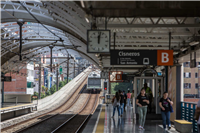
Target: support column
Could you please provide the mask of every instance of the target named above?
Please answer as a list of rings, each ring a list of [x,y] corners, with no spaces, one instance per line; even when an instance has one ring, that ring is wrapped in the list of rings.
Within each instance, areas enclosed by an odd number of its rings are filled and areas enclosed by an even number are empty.
[[[58,92],[59,83],[58,78],[59,73],[58,75],[58,69],[59,69],[57,64],[57,70],[56,74],[57,72],[56,79],[56,87]]]
[[[68,84],[69,72],[69,52],[68,54],[67,67],[67,82]]]
[[[176,119],[181,119],[181,112],[180,114],[181,110],[181,83],[182,85],[181,81],[181,77],[180,79],[181,73],[181,65],[177,66],[176,67]]]
[[[38,99],[41,99],[41,58],[39,56],[39,79],[38,92],[39,92]]]
[[[168,66],[165,66],[165,91],[168,91]]]
[[[1,81],[2,89],[1,87],[2,91],[2,106],[3,108],[4,100],[4,81]],[[4,76],[4,74],[5,73],[1,72],[1,76]]]
[[[24,23],[23,20],[19,20],[20,21],[17,21],[18,26],[19,24],[19,35],[20,39],[19,37],[20,41],[19,52],[19,59],[21,62],[22,58],[22,27]]]

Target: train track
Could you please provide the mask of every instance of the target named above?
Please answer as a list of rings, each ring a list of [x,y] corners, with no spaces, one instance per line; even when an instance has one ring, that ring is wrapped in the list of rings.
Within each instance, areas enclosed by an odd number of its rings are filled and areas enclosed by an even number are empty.
[[[40,123],[49,119],[65,111],[71,107],[76,101],[80,96],[82,94],[79,92],[82,92],[84,87],[86,87],[86,85],[85,85],[87,82],[87,78],[84,79],[84,80],[77,88],[69,97],[64,104],[63,104],[57,108],[51,111],[41,115],[24,121],[19,123],[5,128],[0,131],[3,132],[17,132],[15,133],[25,131],[27,129],[35,125],[40,124]]]
[[[98,94],[92,95],[91,93],[90,96],[87,101],[87,102],[84,106],[78,113],[73,115],[72,117],[68,119],[54,130],[50,133],[78,133],[82,127],[88,119],[90,116],[94,111],[97,104],[98,98]]]

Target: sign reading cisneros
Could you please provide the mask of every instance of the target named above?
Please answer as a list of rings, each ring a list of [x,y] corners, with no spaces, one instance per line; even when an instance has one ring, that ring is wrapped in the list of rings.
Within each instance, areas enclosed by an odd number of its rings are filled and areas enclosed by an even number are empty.
[[[157,51],[155,50],[111,50],[111,65],[157,65]]]

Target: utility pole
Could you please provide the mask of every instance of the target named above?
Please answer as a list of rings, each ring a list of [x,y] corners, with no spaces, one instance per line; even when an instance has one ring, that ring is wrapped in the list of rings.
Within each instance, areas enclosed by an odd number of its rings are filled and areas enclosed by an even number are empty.
[[[19,29],[20,39],[19,37],[20,41],[19,52],[19,60],[22,61],[22,27],[24,23],[25,22],[21,19],[20,18],[17,22],[18,26],[19,24]]]
[[[38,96],[40,100],[41,98],[41,57],[39,57],[39,83],[38,88],[39,96]]]
[[[58,92],[59,81],[58,80],[58,69],[59,69],[57,64],[57,70],[56,81],[57,79],[56,86]]]
[[[68,54],[67,67],[67,82],[68,84],[69,72],[69,52]]]
[[[51,55],[50,60],[50,69],[52,73],[52,50],[54,46],[49,46],[50,50],[50,57]]]
[[[75,79],[75,58],[74,61],[74,69],[73,76]]]

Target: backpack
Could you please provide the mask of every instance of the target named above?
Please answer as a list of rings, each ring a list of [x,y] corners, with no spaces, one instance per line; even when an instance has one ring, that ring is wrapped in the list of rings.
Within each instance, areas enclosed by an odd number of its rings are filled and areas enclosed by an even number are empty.
[[[120,106],[120,102],[116,100],[118,99],[116,98],[114,98],[113,106],[115,107],[116,106]]]

